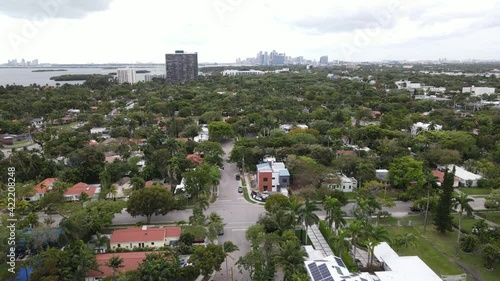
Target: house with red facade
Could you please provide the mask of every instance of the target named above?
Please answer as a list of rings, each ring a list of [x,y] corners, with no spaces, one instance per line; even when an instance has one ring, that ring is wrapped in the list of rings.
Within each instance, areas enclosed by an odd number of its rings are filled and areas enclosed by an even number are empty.
[[[262,163],[257,165],[257,178],[258,188],[261,193],[282,193],[288,195],[288,187],[290,183],[290,173],[286,168],[284,162],[276,162],[272,161],[270,162]]]

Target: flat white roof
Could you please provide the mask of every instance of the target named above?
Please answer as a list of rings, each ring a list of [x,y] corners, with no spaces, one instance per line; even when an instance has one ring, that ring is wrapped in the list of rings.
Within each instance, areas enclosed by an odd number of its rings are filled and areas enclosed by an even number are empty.
[[[429,267],[417,256],[407,256],[401,257],[385,242],[383,242],[374,248],[374,254],[380,262],[384,262],[389,271],[377,272],[374,273],[380,278],[381,281],[405,280],[403,281],[442,281],[442,279]]]

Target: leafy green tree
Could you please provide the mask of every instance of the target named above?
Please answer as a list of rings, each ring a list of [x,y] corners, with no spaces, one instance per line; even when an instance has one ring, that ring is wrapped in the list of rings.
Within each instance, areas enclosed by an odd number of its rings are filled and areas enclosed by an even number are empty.
[[[181,264],[178,258],[172,250],[167,250],[165,251],[155,252],[146,255],[146,259],[139,265],[138,272],[141,280],[169,281],[174,280],[180,280],[181,272]]]
[[[485,268],[490,269],[492,269],[494,264],[496,264],[500,258],[500,249],[497,244],[489,243],[488,243],[481,246],[481,254],[483,258]]]
[[[59,271],[60,275],[60,280],[83,280],[87,275],[88,271],[93,270],[98,271],[98,265],[95,256],[94,250],[85,245],[83,241],[80,240],[76,242],[69,245],[64,249],[59,256],[58,265],[57,267]]]
[[[209,244],[205,247],[197,248],[190,258],[190,261],[196,269],[200,271],[202,275],[206,276],[210,275],[213,271],[217,271],[221,270],[221,264],[224,262],[226,255],[222,246],[220,245]]]
[[[416,238],[414,234],[412,233],[406,233],[404,234],[397,234],[392,241],[392,243],[397,250],[401,249],[402,247],[407,248],[409,247],[416,248]]]
[[[282,194],[271,194],[266,201],[265,206],[265,210],[270,213],[279,210],[283,210],[287,209],[290,204],[290,201],[288,197]]]
[[[444,180],[442,187],[442,192],[439,197],[438,205],[434,214],[434,224],[439,233],[444,233],[452,230],[452,218],[451,214],[452,206],[452,199],[454,179],[454,175],[455,171],[451,171],[451,172],[447,170],[445,173]]]
[[[224,122],[212,122],[208,124],[209,134],[209,139],[212,141],[221,141],[222,139],[229,138],[234,136],[234,133],[232,127],[228,124]]]
[[[134,176],[131,180],[131,184],[133,188],[133,190],[138,190],[144,188],[145,184],[145,182],[143,178],[138,176]]]
[[[468,216],[472,216],[472,208],[469,203],[474,201],[474,199],[470,198],[467,194],[463,193],[461,193],[457,196],[455,196],[452,205],[454,208],[458,208],[459,219],[458,228],[458,232],[457,243],[455,253],[455,255],[458,255],[458,251],[460,246],[460,240],[462,228],[462,218],[464,210],[466,212]]]
[[[460,249],[465,252],[468,253],[472,253],[476,248],[479,243],[479,238],[475,235],[468,234],[462,237],[461,238],[460,245]]]
[[[146,216],[147,222],[149,225],[152,215],[165,215],[175,207],[175,201],[173,196],[170,191],[162,187],[156,186],[152,186],[152,187],[139,190],[133,191],[127,203],[127,211],[133,216]]]
[[[394,159],[390,165],[389,172],[389,179],[396,187],[404,190],[408,188],[411,184],[418,186],[422,186],[425,181],[423,170],[423,163],[408,156],[403,157]]]

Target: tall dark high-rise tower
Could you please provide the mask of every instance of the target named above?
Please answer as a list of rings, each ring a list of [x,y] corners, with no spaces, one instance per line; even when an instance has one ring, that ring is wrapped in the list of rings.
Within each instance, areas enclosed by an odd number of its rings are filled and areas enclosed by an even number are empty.
[[[184,53],[184,51],[176,51],[172,54],[166,54],[166,80],[168,84],[182,83],[193,80],[197,79],[198,75],[198,60],[197,53]]]

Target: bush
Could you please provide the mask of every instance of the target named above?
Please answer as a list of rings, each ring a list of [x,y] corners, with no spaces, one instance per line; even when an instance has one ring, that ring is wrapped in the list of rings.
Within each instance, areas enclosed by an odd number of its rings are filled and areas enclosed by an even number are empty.
[[[308,188],[302,189],[296,192],[297,195],[303,197],[304,199],[308,199],[312,201],[324,201],[324,199],[328,196],[338,199],[342,204],[342,205],[346,205],[348,201],[343,191],[335,190],[325,187],[321,187],[319,188]]]
[[[472,253],[476,248],[479,242],[479,240],[477,236],[475,235],[466,235],[460,238],[460,249],[464,252],[468,253]]]

